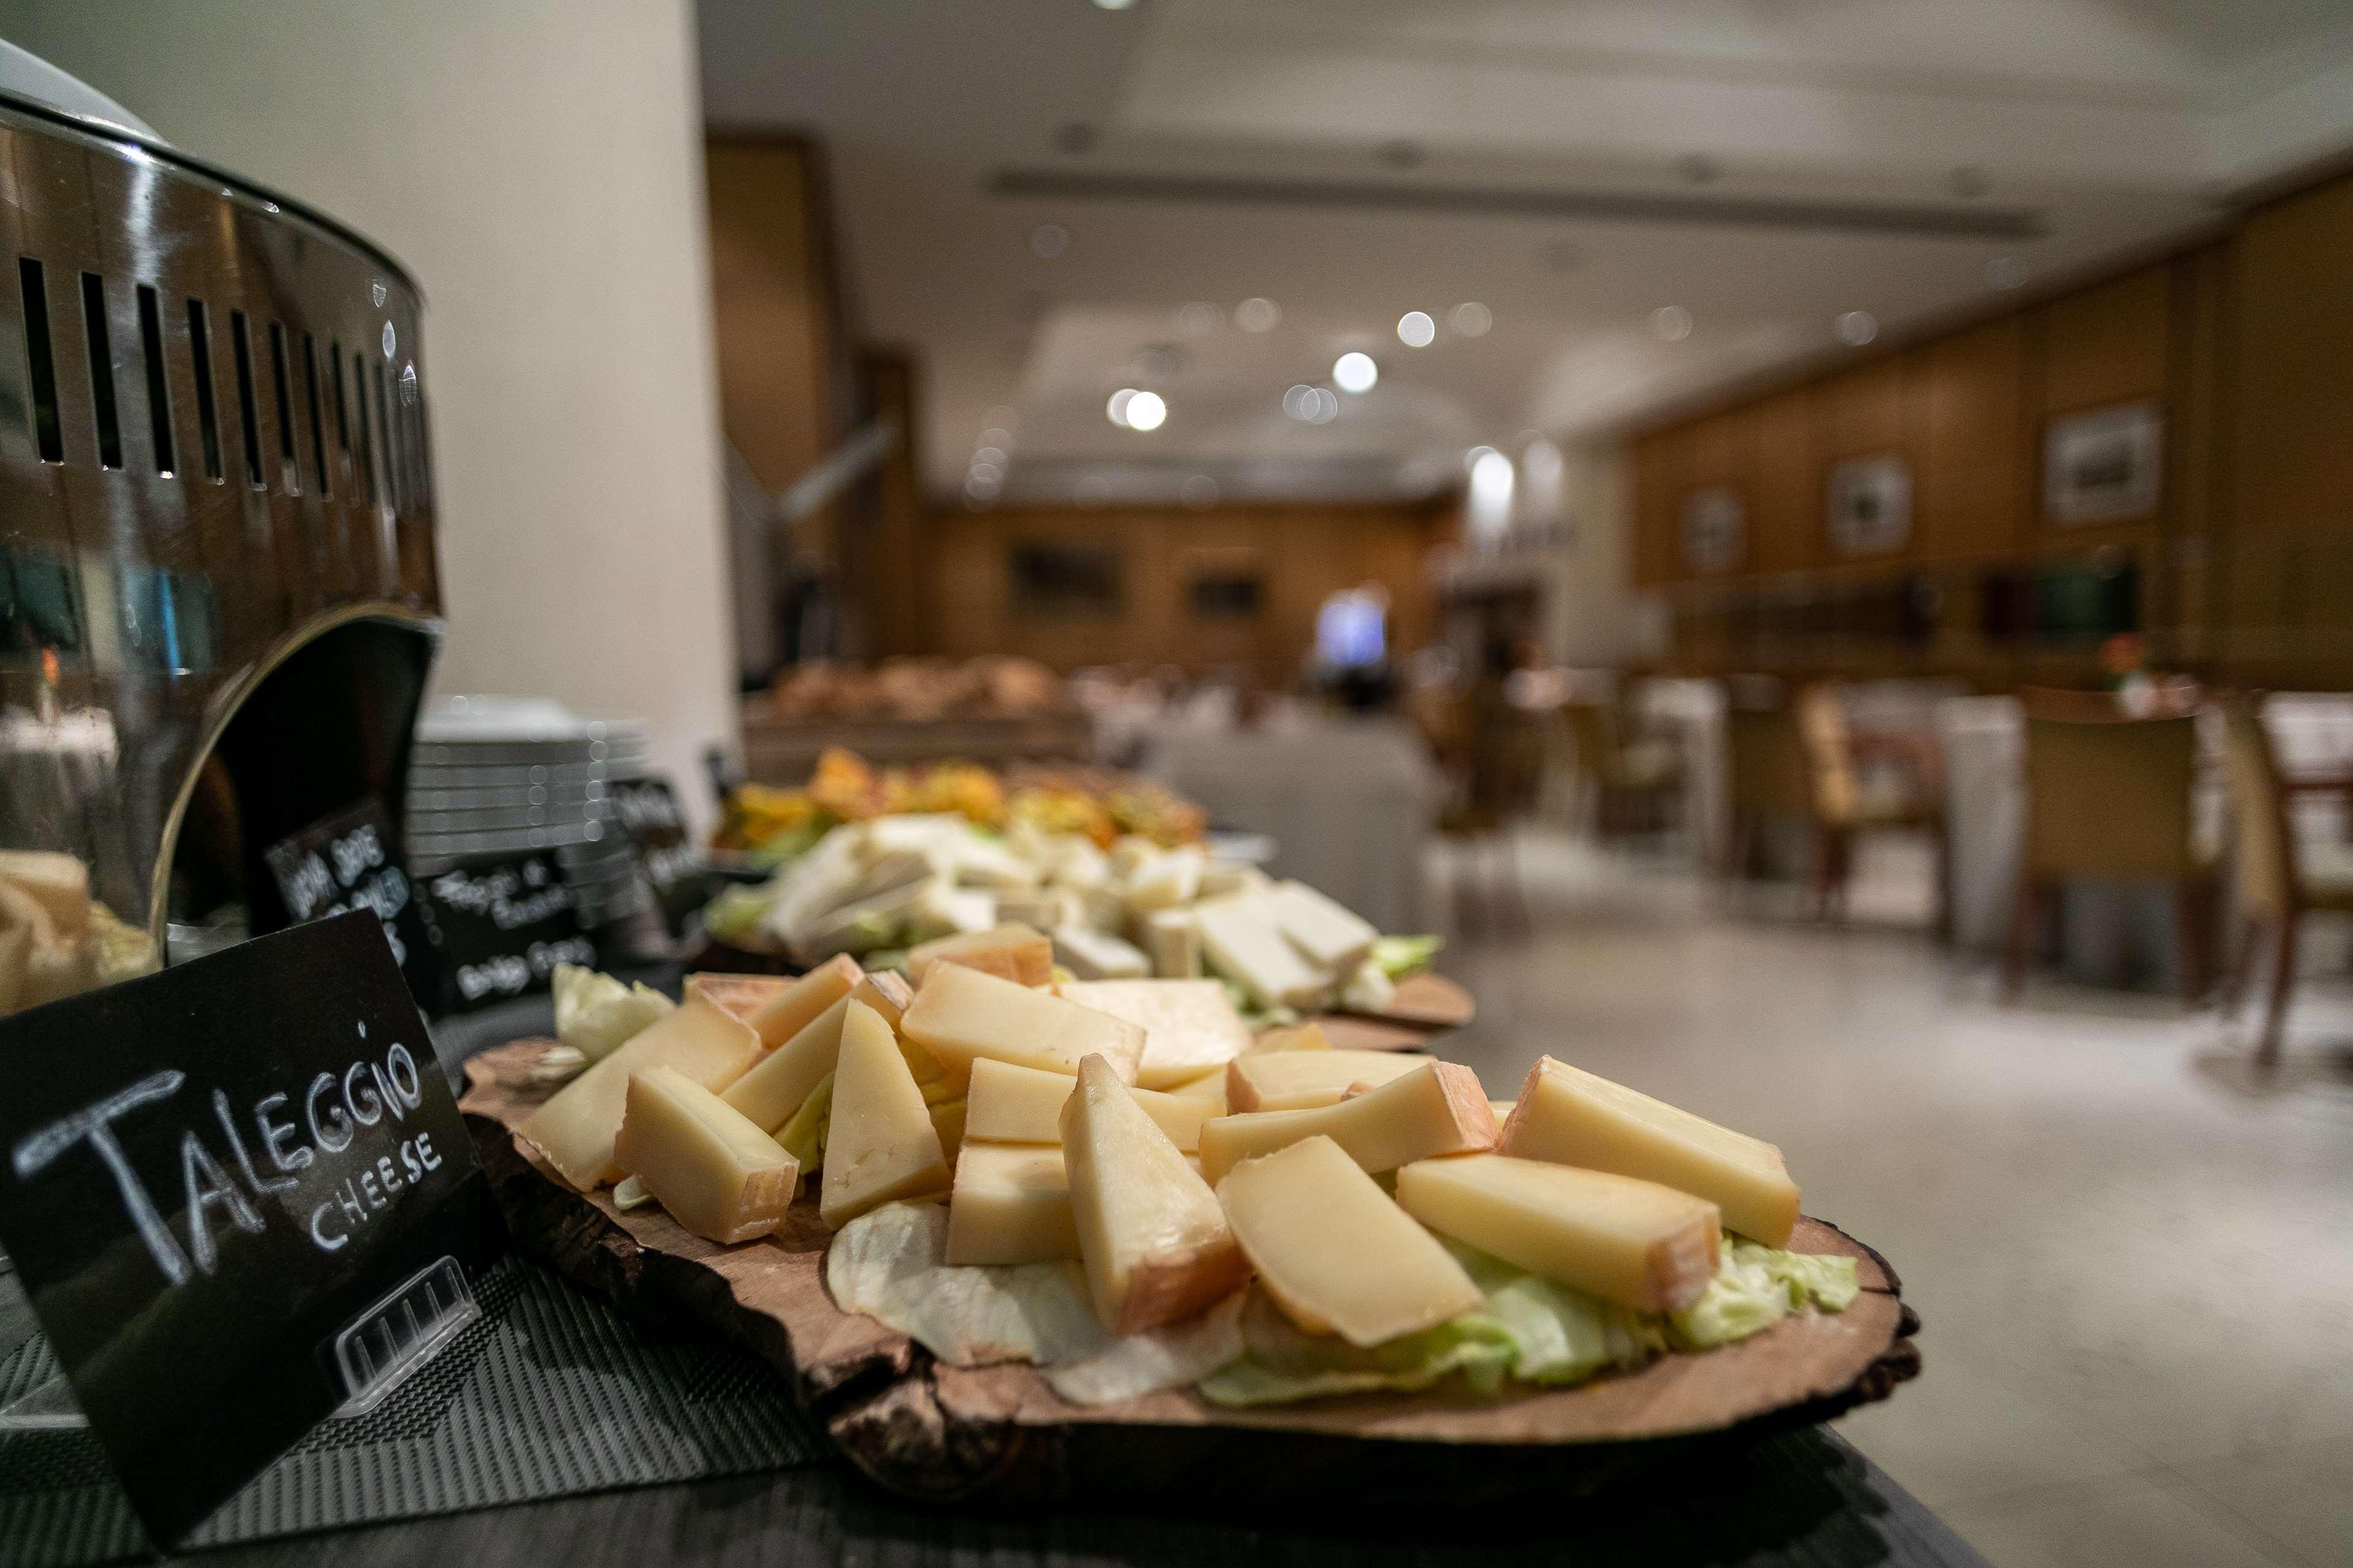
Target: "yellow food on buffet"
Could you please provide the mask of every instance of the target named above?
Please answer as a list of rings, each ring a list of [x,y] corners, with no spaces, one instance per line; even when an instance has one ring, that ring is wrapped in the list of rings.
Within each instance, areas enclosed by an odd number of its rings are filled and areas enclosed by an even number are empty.
[[[52,851],[0,850],[0,1016],[150,973],[157,967],[156,952],[146,933],[127,924],[90,894],[87,865],[77,857]]]
[[[1213,1404],[1254,1405],[1458,1380],[1485,1393],[1570,1383],[1732,1342],[1798,1313],[1841,1310],[1860,1289],[1852,1258],[1788,1252],[1745,1226],[1788,1237],[1798,1195],[1771,1147],[1546,1058],[1513,1102],[1491,1100],[1470,1068],[1411,1053],[1334,1049],[1313,1025],[1236,1038],[1215,983],[1170,979],[1029,985],[941,957],[916,985],[839,962],[769,1003],[781,1017],[834,997],[774,1050],[690,985],[687,1004],[623,1044],[520,1129],[565,1178],[587,1189],[630,1173],[626,1199],[657,1203],[697,1236],[744,1246],[782,1218],[778,1187],[809,1176],[819,1219],[836,1232],[827,1272],[836,1300],[917,1337],[944,1359],[1033,1354],[1065,1398],[1188,1384]],[[1168,1058],[1166,1090],[1136,1086],[1163,1030],[1192,1042]],[[1315,912],[1329,956],[1345,963],[1362,935]],[[1062,1377],[1052,1345],[1083,1342],[1088,1374]],[[1563,1163],[1571,1148],[1642,1172]],[[1229,1048],[1230,1060],[1183,1078],[1184,1068]],[[1028,1326],[1008,1352],[1006,1311]]]

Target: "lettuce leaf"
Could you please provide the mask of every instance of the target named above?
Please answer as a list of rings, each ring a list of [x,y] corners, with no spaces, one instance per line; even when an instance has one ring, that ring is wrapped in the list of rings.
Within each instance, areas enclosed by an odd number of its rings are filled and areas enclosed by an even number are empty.
[[[1245,1353],[1200,1382],[1200,1392],[1210,1403],[1236,1406],[1282,1403],[1360,1392],[1418,1390],[1459,1372],[1475,1392],[1491,1394],[1501,1388],[1515,1351],[1512,1333],[1504,1324],[1482,1313],[1467,1313],[1429,1330],[1361,1350],[1335,1336],[1307,1333],[1291,1323],[1261,1292],[1253,1290],[1241,1316]]]
[[[1385,935],[1377,938],[1373,946],[1370,962],[1392,981],[1401,979],[1429,965],[1445,944],[1443,936],[1432,934],[1415,936]]]

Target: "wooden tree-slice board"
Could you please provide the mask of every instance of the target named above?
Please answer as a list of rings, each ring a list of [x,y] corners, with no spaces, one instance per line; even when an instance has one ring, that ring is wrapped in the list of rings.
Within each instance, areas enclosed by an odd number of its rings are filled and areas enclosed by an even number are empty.
[[[1453,981],[1426,969],[1398,983],[1391,1003],[1380,1009],[1337,1008],[1337,1012],[1430,1030],[1464,1027],[1471,1024],[1476,1016],[1475,1002],[1468,991]]]
[[[1877,1254],[1820,1221],[1801,1220],[1794,1248],[1857,1257],[1864,1291],[1844,1313],[1798,1315],[1755,1337],[1703,1355],[1679,1355],[1577,1387],[1483,1401],[1466,1393],[1366,1396],[1245,1410],[1220,1409],[1181,1389],[1092,1408],[1063,1402],[1030,1366],[950,1367],[881,1321],[837,1308],[822,1282],[828,1233],[806,1198],[772,1239],[725,1248],[689,1235],[655,1205],[619,1213],[607,1193],[577,1194],[510,1131],[554,1089],[530,1072],[550,1042],[523,1040],[470,1059],[463,1109],[473,1124],[494,1194],[520,1244],[578,1281],[638,1311],[700,1322],[770,1362],[855,1464],[888,1489],[925,1499],[1015,1505],[1117,1499],[1349,1504],[1377,1489],[1383,1501],[1471,1502],[1520,1494],[1580,1492],[1707,1443],[1820,1421],[1882,1398],[1918,1371],[1917,1319],[1901,1301],[1897,1279]]]

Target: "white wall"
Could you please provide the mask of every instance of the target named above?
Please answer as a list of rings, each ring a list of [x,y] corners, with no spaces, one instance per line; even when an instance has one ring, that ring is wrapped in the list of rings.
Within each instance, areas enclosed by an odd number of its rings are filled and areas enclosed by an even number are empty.
[[[724,561],[699,93],[689,0],[0,0],[0,35],[106,91],[174,142],[320,206],[387,247],[420,279],[448,636],[437,670],[437,690],[552,695],[580,710],[652,721],[659,763],[701,804],[702,746],[734,732],[732,616]]]

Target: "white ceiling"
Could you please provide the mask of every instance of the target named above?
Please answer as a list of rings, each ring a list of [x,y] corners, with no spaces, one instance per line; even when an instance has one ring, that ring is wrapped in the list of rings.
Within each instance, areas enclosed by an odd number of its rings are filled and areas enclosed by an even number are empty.
[[[1523,0],[1145,0],[1115,14],[1083,0],[701,0],[705,112],[713,126],[813,130],[829,146],[849,285],[863,335],[918,349],[926,379],[923,472],[941,497],[958,494],[981,431],[1014,413],[1009,496],[1164,495],[1205,474],[1228,496],[1410,493],[1458,474],[1463,448],[1530,432],[1587,439],[1773,363],[1841,353],[1833,321],[1867,310],[1889,331],[1982,305],[1995,258],[2016,258],[2031,285],[2194,228],[2245,187],[2353,144],[2353,15],[2340,0],[1618,0],[1543,5]],[[1371,352],[1382,380],[1321,426],[1283,415],[1286,387],[1327,381],[1337,353]],[[1129,384],[1162,392],[1170,416],[1149,435],[1112,426],[1103,401]],[[1440,319],[1435,344],[1408,349],[1393,333],[1399,314],[1418,308]],[[1250,296],[1274,300],[1282,320],[1263,335],[1239,330],[1232,309]],[[1491,309],[1493,330],[1473,340],[1447,330],[1450,307],[1469,300]],[[1672,343],[1651,330],[1651,312],[1671,303],[1690,310],[1694,330]],[[1033,231],[1050,223],[1069,235],[1059,257],[1035,254]],[[1219,307],[1216,326],[1179,321],[1193,301]]]

